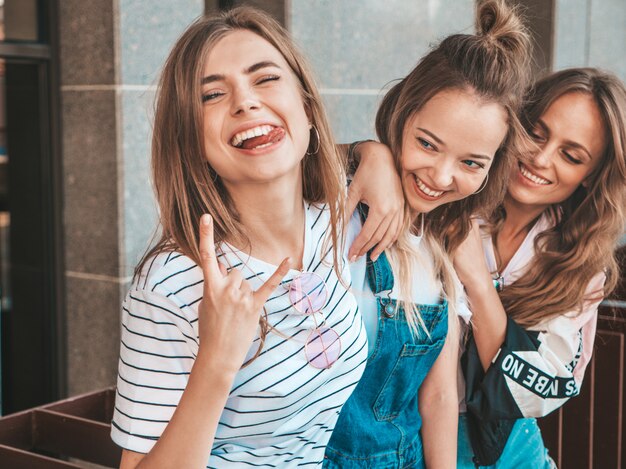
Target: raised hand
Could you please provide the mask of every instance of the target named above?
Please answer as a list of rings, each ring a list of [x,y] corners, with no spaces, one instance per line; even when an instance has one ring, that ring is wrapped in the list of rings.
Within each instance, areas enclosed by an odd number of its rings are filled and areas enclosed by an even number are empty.
[[[270,277],[258,290],[254,291],[238,269],[232,269],[229,273],[218,263],[215,250],[212,218],[206,214],[201,217],[199,248],[204,279],[203,299],[200,303],[198,312],[199,318],[200,353],[207,353],[218,359],[224,371],[236,373],[240,368],[255,335],[263,305],[289,270],[290,258],[285,258],[274,273]]]
[[[467,288],[484,283],[491,286],[491,275],[487,266],[485,259],[482,242],[480,228],[477,221],[473,218],[471,229],[464,241],[460,245],[453,254],[453,264],[459,278],[463,285]]]
[[[347,218],[351,216],[360,200],[369,206],[368,217],[361,230],[350,248],[348,256],[350,260],[363,255],[373,248],[371,258],[374,260],[397,239],[402,229],[404,210],[404,196],[399,176],[397,172],[391,151],[383,144],[371,141],[359,143],[360,162],[348,191]]]

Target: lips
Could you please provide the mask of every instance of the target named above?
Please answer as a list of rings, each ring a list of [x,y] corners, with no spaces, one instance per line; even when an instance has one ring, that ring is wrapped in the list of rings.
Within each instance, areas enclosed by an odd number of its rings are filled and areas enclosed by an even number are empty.
[[[428,200],[436,200],[442,197],[447,191],[437,190],[427,185],[420,179],[417,176],[413,175],[414,180],[418,195]]]
[[[238,132],[231,138],[230,143],[233,146],[237,148],[248,149],[259,149],[267,147],[283,138],[285,131],[283,128],[274,126],[273,125],[263,124]]]
[[[520,162],[519,167],[520,172],[523,177],[533,183],[539,185],[547,185],[552,184],[552,182],[540,176],[533,172],[526,166]]]

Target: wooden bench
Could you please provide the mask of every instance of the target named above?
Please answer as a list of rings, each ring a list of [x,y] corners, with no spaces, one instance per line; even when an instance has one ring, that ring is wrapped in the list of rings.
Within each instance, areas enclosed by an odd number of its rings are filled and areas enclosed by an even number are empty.
[[[108,467],[119,467],[121,449],[114,444],[110,437],[110,424],[113,413],[115,390],[111,388],[70,398],[0,418],[0,466],[15,469],[75,469],[88,467],[92,464]]]

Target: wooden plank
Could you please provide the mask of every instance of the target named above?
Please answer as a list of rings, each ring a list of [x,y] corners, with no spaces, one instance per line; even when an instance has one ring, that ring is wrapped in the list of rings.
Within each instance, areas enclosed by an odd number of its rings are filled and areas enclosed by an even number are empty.
[[[561,432],[561,442],[560,467],[566,468],[579,467],[591,467],[592,452],[591,427],[593,420],[593,412],[595,399],[594,386],[593,388],[595,369],[597,362],[594,358],[587,368],[580,394],[567,402],[560,411],[562,421]]]
[[[596,374],[595,385],[596,401],[594,407],[593,438],[593,466],[605,468],[620,468],[621,452],[621,441],[623,404],[622,387],[624,379],[624,332],[602,330],[598,331],[598,339],[604,341],[604,345],[596,349]]]
[[[74,397],[48,405],[41,407],[44,409],[97,421],[105,423],[110,423],[110,419],[106,421],[106,405],[105,400],[107,397],[107,390]]]
[[[0,419],[0,444],[10,446],[27,450],[33,447],[32,431],[33,423],[33,411],[31,410],[10,415]]]
[[[106,390],[105,401],[105,418],[107,423],[111,422],[113,418],[114,411],[115,405],[116,389],[117,388],[113,387]]]
[[[81,469],[81,466],[65,461],[15,448],[9,447],[4,445],[0,445],[0,459],[3,468],[20,469]]]
[[[113,443],[110,437],[110,425],[45,409],[37,409],[34,416],[35,426],[34,444],[36,449],[57,453],[102,465],[118,467],[121,456],[121,449]]]

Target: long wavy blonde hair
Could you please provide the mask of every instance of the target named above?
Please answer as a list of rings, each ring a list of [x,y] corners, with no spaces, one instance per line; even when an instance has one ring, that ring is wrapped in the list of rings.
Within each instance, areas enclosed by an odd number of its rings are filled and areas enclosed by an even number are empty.
[[[506,287],[500,296],[506,311],[519,324],[526,327],[535,325],[546,319],[571,311],[581,310],[584,302],[597,300],[613,291],[619,279],[619,269],[615,254],[615,247],[625,228],[626,202],[626,89],[617,77],[594,68],[575,68],[554,73],[537,82],[530,91],[522,115],[524,125],[531,130],[537,121],[556,99],[568,93],[583,93],[592,97],[601,115],[608,139],[605,152],[598,166],[590,176],[585,186],[580,185],[570,197],[548,209],[556,223],[553,227],[539,234],[535,240],[536,254],[526,273],[514,283]],[[604,290],[585,295],[590,279],[603,270],[606,276]],[[507,215],[502,207],[491,218],[492,233],[496,231]]]
[[[443,291],[453,305],[456,294],[453,269],[447,256],[465,239],[471,227],[471,216],[478,212],[489,213],[501,203],[506,191],[506,186],[513,163],[528,148],[526,134],[518,118],[524,92],[530,80],[531,43],[529,34],[518,12],[503,0],[487,0],[478,3],[476,14],[476,35],[456,34],[448,37],[421,59],[415,68],[386,94],[376,116],[376,128],[379,139],[390,148],[394,156],[397,170],[401,172],[401,151],[406,122],[432,98],[443,90],[458,89],[475,94],[479,99],[500,105],[506,112],[508,131],[494,158],[485,187],[478,193],[463,199],[443,205],[425,215],[423,240],[433,257],[436,271],[443,285]],[[414,280],[411,268],[416,255],[412,248],[409,233],[415,233],[418,228],[415,216],[407,205],[405,212],[403,234],[390,252],[397,268],[402,297],[410,298],[410,285]],[[422,320],[419,314],[407,301],[403,304],[407,320],[414,331]]]
[[[305,107],[311,123],[318,129],[319,139],[312,137],[308,151],[301,164],[304,199],[309,202],[328,204],[331,220],[328,240],[333,244],[333,265],[340,279],[343,266],[341,260],[341,237],[344,215],[346,182],[343,157],[336,150],[329,124],[322,106],[322,101],[309,66],[282,26],[266,14],[250,7],[239,7],[215,16],[200,18],[188,27],[175,44],[165,63],[158,86],[152,144],[152,173],[159,211],[160,237],[156,243],[143,257],[135,271],[137,276],[149,259],[160,252],[178,250],[199,264],[200,260],[198,244],[199,221],[202,214],[207,213],[213,216],[216,246],[225,240],[240,246],[249,246],[237,209],[218,175],[207,161],[204,144],[201,78],[209,52],[224,37],[233,31],[242,30],[251,31],[270,43],[281,53],[299,82]],[[267,330],[267,322],[261,317],[262,340]]]

